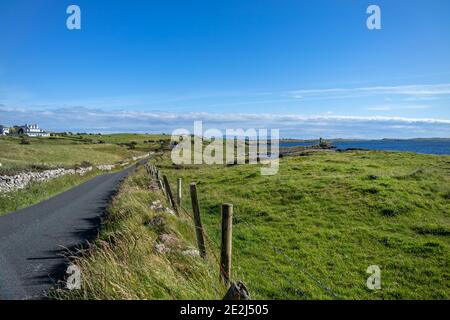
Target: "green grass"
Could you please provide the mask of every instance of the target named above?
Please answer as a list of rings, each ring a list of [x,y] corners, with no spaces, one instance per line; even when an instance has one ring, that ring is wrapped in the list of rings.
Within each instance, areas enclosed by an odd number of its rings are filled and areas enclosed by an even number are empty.
[[[86,252],[78,252],[78,257],[74,261],[81,270],[82,280],[82,290],[67,291],[58,289],[53,292],[52,297],[59,299],[196,299],[221,298],[226,290],[219,282],[218,270],[212,262],[211,258],[204,260],[198,257],[190,257],[180,253],[186,248],[195,247],[194,231],[191,219],[184,215],[177,217],[164,213],[160,213],[150,210],[150,202],[157,200],[165,201],[161,192],[149,192],[149,186],[150,179],[141,166],[137,172],[127,179],[123,184],[109,209],[109,213],[99,237]],[[163,233],[173,235],[180,240],[180,249],[173,249],[170,253],[162,254],[156,252],[153,248],[159,236]],[[159,214],[164,216],[165,224],[158,227],[145,225],[149,220]]]
[[[126,143],[131,141],[135,141],[139,143],[143,143],[150,140],[151,142],[155,141],[166,140],[170,140],[171,136],[170,135],[156,134],[143,134],[123,133],[118,134],[100,135],[92,135],[82,135],[83,138],[88,139],[98,140],[102,140],[107,143]]]
[[[6,174],[27,169],[33,165],[54,167],[71,166],[87,161],[95,165],[102,164],[113,164],[141,155],[149,150],[154,149],[153,145],[141,143],[136,145],[135,149],[131,149],[127,146],[114,143],[98,143],[97,139],[88,140],[74,136],[67,137],[29,138],[30,145],[21,145],[19,137],[0,137],[0,162],[2,165],[0,168],[0,174]],[[102,139],[108,139],[120,141],[121,138],[112,136],[102,136]],[[127,136],[120,135],[123,139]]]
[[[281,161],[279,174],[272,176],[260,176],[259,166],[173,166],[168,158],[157,163],[173,182],[180,177],[184,180],[184,206],[189,207],[188,183],[194,181],[198,183],[199,195],[204,222],[212,237],[219,243],[220,203],[234,203],[234,278],[245,280],[254,298],[283,299],[328,299],[332,298],[355,299],[450,299],[450,157],[386,152],[316,152],[304,157],[284,157]],[[382,290],[372,291],[366,288],[366,268],[371,265],[379,265],[382,273]]]
[[[152,247],[160,233],[169,233],[179,238],[184,247],[195,247],[195,240],[191,219],[169,217],[164,229],[148,227],[144,223],[157,214],[148,208],[151,201],[162,198],[162,194],[149,192],[149,178],[141,168],[125,182],[109,210],[108,218],[98,240],[75,261],[83,269],[83,290],[70,292],[58,291],[55,297],[82,299],[190,299],[221,298],[225,290],[218,281],[218,266],[211,253],[219,254],[220,205],[225,202],[234,204],[233,259],[233,280],[243,280],[255,299],[450,299],[450,157],[389,152],[307,152],[302,156],[281,158],[279,174],[272,176],[261,176],[259,166],[251,165],[214,166],[196,165],[173,165],[168,154],[154,161],[171,182],[174,191],[176,178],[183,178],[183,206],[190,211],[189,182],[197,181],[203,222],[213,244],[209,246],[209,258],[205,261],[184,256],[178,251],[166,255],[156,254]],[[157,137],[153,140],[146,135],[97,136],[105,140],[101,144],[92,136],[32,139],[30,145],[19,145],[17,139],[0,138],[0,161],[8,168],[26,168],[34,158],[38,165],[73,164],[88,161],[97,164],[121,161],[142,150],[163,150]],[[0,198],[0,213],[29,205],[81,182],[89,177],[66,176],[45,183],[43,188],[33,184],[24,192],[11,193],[9,199]],[[371,291],[366,287],[367,269],[371,264],[381,267],[381,290]],[[135,150],[122,144],[136,141]]]
[[[176,178],[183,178],[183,206],[190,210],[188,182],[197,182],[204,226],[212,241],[209,245],[209,259],[204,262],[198,259],[187,259],[176,253],[168,256],[157,254],[151,249],[162,230],[145,227],[145,222],[156,214],[149,209],[149,202],[162,197],[160,193],[149,192],[148,175],[141,169],[127,180],[111,206],[107,221],[98,241],[75,262],[82,268],[83,286],[80,291],[58,291],[56,297],[67,299],[218,299],[225,290],[217,280],[217,262],[212,254],[219,251],[220,204],[227,202],[234,204],[233,247],[233,280],[243,280],[249,289],[252,297],[258,299],[450,299],[450,207],[449,203],[450,183],[450,157],[386,152],[313,152],[301,157],[284,157],[281,161],[279,174],[272,176],[260,176],[260,166],[245,165],[225,166],[173,166],[167,155],[154,161],[164,174],[168,174],[174,191]],[[174,218],[169,221],[166,231],[184,240],[186,246],[195,246],[194,231],[189,218]],[[381,269],[381,290],[371,291],[366,287],[367,267],[377,264]]]
[[[161,148],[160,143],[150,142],[147,140],[158,141],[164,137],[160,135],[148,135],[118,134],[116,135],[101,135],[63,136],[44,138],[27,138],[31,144],[20,144],[20,137],[0,137],[0,175],[14,175],[24,171],[38,171],[62,167],[69,168],[77,166],[83,163],[88,163],[93,165],[110,164],[118,164],[133,163],[132,158]],[[4,194],[0,193],[0,215],[33,205],[89,179],[102,172],[97,169],[84,176],[74,175],[68,175],[52,180],[38,183],[34,182],[24,189]],[[136,145],[131,149],[127,144],[132,141],[136,141]],[[101,144],[99,138],[103,139]]]

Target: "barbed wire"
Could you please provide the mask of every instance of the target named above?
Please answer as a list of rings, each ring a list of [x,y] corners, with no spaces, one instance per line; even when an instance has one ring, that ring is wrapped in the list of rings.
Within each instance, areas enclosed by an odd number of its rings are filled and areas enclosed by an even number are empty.
[[[270,261],[267,257],[263,256],[261,258],[279,272],[284,279],[289,283],[294,283],[295,281],[290,277],[283,272],[274,262]],[[294,290],[296,294],[301,296],[309,300],[309,296],[303,291],[297,287],[295,287]],[[257,266],[259,269],[259,271],[265,271],[260,274],[263,274],[269,277],[269,272],[261,266]],[[289,298],[290,297],[284,290],[280,290],[285,296]],[[242,231],[237,228],[233,229],[236,231],[236,230],[242,234],[244,234],[243,231]],[[242,270],[242,272],[247,274],[248,275],[250,274],[244,270]],[[276,283],[281,284],[280,280]],[[275,279],[271,278],[272,281],[275,281]],[[238,257],[241,254],[237,254]],[[280,288],[283,285],[279,285]]]
[[[281,255],[293,265],[306,275],[325,291],[332,295],[334,298],[339,298],[338,294],[334,292],[331,288],[322,281],[316,277],[312,275],[312,274],[302,267],[282,249],[273,245],[271,241],[262,235],[247,221],[241,217],[238,218],[242,219],[240,221],[244,222],[256,236],[260,237],[264,241],[269,244],[270,247],[276,252]]]
[[[282,249],[273,245],[273,243],[259,232],[239,213],[235,209],[234,217],[238,219],[248,226],[251,231],[258,237],[268,244],[274,251],[303,273],[310,279],[320,288],[335,298],[339,298],[338,294],[333,291],[330,287],[321,280],[309,272],[301,266]],[[220,245],[213,240],[209,235],[204,225],[203,228],[204,237],[210,248],[209,252],[219,265],[222,272],[223,270],[219,258],[215,252],[215,248],[219,249]],[[284,279],[290,283],[299,282],[294,280],[283,272],[272,262],[266,257],[262,257],[263,260],[277,270]],[[193,222],[193,215],[186,208],[179,204],[179,209],[189,218],[190,224],[197,228]],[[305,292],[294,286],[295,293],[307,299],[310,298]],[[270,274],[265,270],[261,270],[262,266],[258,266],[260,271],[264,271],[263,274]],[[235,280],[231,274],[230,276],[230,281]],[[234,230],[237,230],[242,233],[244,232],[235,227]],[[245,270],[241,271],[249,275]]]
[[[181,212],[185,214],[189,219],[187,219],[187,223],[191,226],[195,228],[196,228],[194,223],[193,221],[193,217],[188,210],[180,205],[179,208],[180,210],[181,208]],[[212,284],[218,298],[222,294],[220,293],[224,290],[220,290],[215,283],[214,281]],[[216,260],[220,267],[221,267],[220,263],[217,256],[214,251],[215,250],[212,246],[209,251],[213,254],[213,258]],[[150,175],[150,180],[154,180],[157,178],[155,177],[154,177],[147,171]],[[170,205],[170,201],[165,197],[164,197],[166,202]],[[209,238],[205,233],[205,238],[209,240]],[[161,189],[160,191],[162,193],[163,193]]]

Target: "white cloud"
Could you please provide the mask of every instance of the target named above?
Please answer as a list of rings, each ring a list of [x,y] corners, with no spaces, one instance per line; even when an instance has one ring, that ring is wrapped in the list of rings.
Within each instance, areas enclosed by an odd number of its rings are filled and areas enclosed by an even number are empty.
[[[366,108],[366,110],[373,111],[388,111],[392,110],[392,107],[388,106],[377,106],[375,107],[370,107]]]
[[[371,107],[367,107],[366,110],[371,111],[383,111],[402,110],[419,110],[428,109],[432,107],[428,105],[410,105],[394,104],[390,104],[388,105],[383,105]]]
[[[397,138],[420,137],[450,137],[450,120],[446,119],[375,116],[364,116],[325,114],[309,116],[296,114],[246,113],[221,113],[199,112],[180,113],[155,111],[132,111],[128,110],[114,111],[108,111],[79,107],[41,110],[0,106],[0,123],[8,125],[30,123],[38,123],[43,127],[49,130],[59,131],[90,132],[164,132],[169,133],[177,128],[192,128],[194,120],[203,120],[205,128],[217,128],[221,130],[228,128],[277,128],[281,130],[281,135],[287,137],[312,138],[318,135],[325,137],[360,138],[379,138],[388,137]]]
[[[424,118],[393,117],[383,116],[359,116],[337,115],[328,113],[321,115],[306,116],[295,114],[250,113],[222,113],[200,112],[173,112],[151,111],[130,111],[126,110],[110,111],[106,111],[99,109],[93,109],[81,107],[63,108],[58,109],[30,110],[23,108],[8,107],[0,105],[0,113],[15,113],[19,119],[21,115],[32,114],[37,116],[50,117],[63,117],[72,120],[74,116],[78,119],[93,120],[107,118],[121,120],[125,120],[176,121],[193,121],[198,120],[220,122],[272,121],[278,122],[293,121],[324,121],[328,120],[345,121],[372,121],[418,123],[433,123],[450,124],[450,120],[446,119]],[[421,109],[426,108],[429,106],[402,106],[403,109]],[[374,110],[390,110],[393,108],[381,106],[367,109]]]
[[[450,95],[450,84],[444,84],[422,85],[414,84],[416,85],[385,86],[360,87],[354,88],[340,88],[318,89],[299,90],[289,91],[288,95],[294,98],[302,99],[306,98],[327,97],[335,98],[344,95],[347,97],[352,96],[390,95],[412,96],[407,99],[429,99],[435,96]]]

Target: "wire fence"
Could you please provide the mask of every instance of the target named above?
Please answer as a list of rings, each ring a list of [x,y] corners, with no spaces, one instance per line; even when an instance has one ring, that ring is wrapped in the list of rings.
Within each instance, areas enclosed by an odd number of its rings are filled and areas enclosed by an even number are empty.
[[[259,281],[264,276],[267,280],[266,282],[278,288],[278,295],[270,298],[281,298],[292,299],[291,290],[294,294],[294,296],[300,299],[312,299],[312,295],[300,287],[304,284],[282,270],[279,264],[272,261],[262,252],[253,256],[264,263],[251,264],[252,273],[241,266],[246,259],[238,249],[233,252],[234,264],[234,268],[235,272],[228,272],[224,266],[224,239],[224,229],[222,228],[221,243],[213,238],[205,225],[196,223],[194,206],[199,204],[192,203],[193,213],[187,208],[182,205],[181,197],[182,189],[182,185],[177,185],[177,191],[176,198],[172,191],[170,184],[166,176],[162,176],[161,171],[154,165],[148,163],[145,167],[147,171],[158,183],[161,190],[178,215],[183,215],[196,232],[200,228],[203,235],[205,248],[207,253],[219,267],[220,274],[225,275],[225,279],[234,284],[244,279],[237,279],[243,276],[251,289],[259,286],[251,283],[254,278],[258,277]],[[238,208],[234,208],[233,213],[234,219],[242,223],[251,233],[255,237],[267,247],[269,247],[279,260],[298,271],[318,289],[328,296],[334,299],[340,299],[339,295],[324,281],[310,272],[302,266],[283,249],[276,245],[261,232],[239,212]],[[233,226],[234,235],[245,239],[247,235],[243,228]],[[272,268],[279,277],[275,278],[268,268]],[[201,245],[199,242],[199,249],[201,252]],[[222,227],[224,217],[222,215]],[[262,298],[268,298],[262,294]],[[217,288],[217,292],[221,291]]]

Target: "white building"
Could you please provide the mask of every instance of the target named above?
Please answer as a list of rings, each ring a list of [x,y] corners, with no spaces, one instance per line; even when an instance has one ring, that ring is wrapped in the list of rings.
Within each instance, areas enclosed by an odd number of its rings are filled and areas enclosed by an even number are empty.
[[[51,135],[39,128],[37,124],[29,125],[25,124],[24,126],[15,126],[16,132],[17,134],[22,135],[26,135],[32,137],[47,137]]]
[[[7,127],[0,125],[0,135],[5,135],[9,134],[9,127]]]

